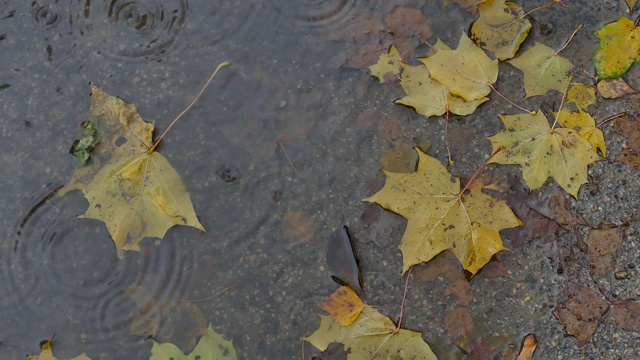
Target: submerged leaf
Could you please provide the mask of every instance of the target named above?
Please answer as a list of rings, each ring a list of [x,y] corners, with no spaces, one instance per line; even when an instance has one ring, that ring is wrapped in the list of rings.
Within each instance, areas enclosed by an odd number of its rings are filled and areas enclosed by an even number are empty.
[[[52,339],[41,343],[41,353],[38,355],[27,355],[26,360],[58,360],[53,354],[51,347]],[[70,359],[71,360],[92,360],[84,353]]]
[[[403,254],[403,271],[407,271],[413,265],[428,261],[443,251],[449,249],[453,252],[462,264],[463,268],[474,274],[488,262],[495,253],[505,249],[498,231],[505,228],[521,226],[522,222],[516,217],[504,201],[493,198],[482,193],[480,185],[469,186],[468,192],[461,194],[459,179],[453,177],[438,160],[427,155],[416,149],[419,156],[418,170],[413,173],[397,173],[385,172],[387,178],[384,188],[371,197],[363,200],[375,203],[408,219],[407,225],[400,248]]]
[[[99,144],[92,150],[93,161],[75,170],[69,185],[60,191],[62,195],[71,190],[80,189],[90,204],[88,209],[82,217],[96,219],[105,222],[115,244],[119,258],[124,250],[139,250],[138,244],[144,237],[153,237],[162,238],[170,227],[177,225],[189,225],[205,231],[196,216],[189,196],[178,174],[164,157],[156,151],[148,153],[152,145],[153,123],[147,123],[140,117],[135,106],[104,92],[92,84],[91,110],[87,116],[98,121],[98,130]]]
[[[206,334],[201,337],[195,349],[187,355],[183,353],[178,347],[171,343],[159,343],[153,340],[153,346],[151,350],[151,355],[150,360],[223,360],[227,359],[230,360],[237,359],[236,352],[231,342],[226,340],[219,334],[214,331],[211,325],[209,325]]]
[[[526,38],[531,28],[531,24],[528,20],[524,18],[524,12],[522,8],[514,2],[501,0],[490,0],[478,5],[479,16],[473,23],[471,29],[472,38],[477,45],[493,53],[501,61],[512,58]]]

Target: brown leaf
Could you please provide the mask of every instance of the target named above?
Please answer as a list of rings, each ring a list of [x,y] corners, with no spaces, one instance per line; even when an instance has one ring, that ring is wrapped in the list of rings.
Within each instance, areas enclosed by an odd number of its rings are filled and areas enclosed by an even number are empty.
[[[473,330],[474,326],[473,321],[468,311],[464,307],[460,307],[452,312],[446,314],[444,320],[445,324],[445,328],[450,340],[452,344],[455,340],[468,334]]]
[[[481,275],[487,278],[496,278],[504,276],[508,274],[508,270],[502,261],[500,254],[496,254],[493,258],[497,261],[493,261],[493,260],[484,266],[480,274]]]
[[[558,223],[564,225],[587,225],[587,224],[583,217],[578,213],[572,213],[570,201],[566,197],[563,193],[557,193],[556,195],[552,196],[549,203],[550,217]]]
[[[282,228],[285,239],[293,243],[311,243],[315,238],[315,225],[311,217],[308,213],[299,211],[287,211],[282,218]]]
[[[459,306],[468,306],[474,298],[471,292],[470,293],[469,283],[466,279],[462,279],[454,282],[450,284],[445,288],[444,292],[444,296],[454,295],[457,299]]]
[[[615,253],[622,242],[622,240],[620,228],[613,228],[609,229],[601,230],[594,229],[590,231],[586,240],[586,243],[588,247],[588,252],[587,256],[591,264],[592,271],[599,276],[605,277],[609,275],[614,271],[615,265]]]
[[[391,241],[393,232],[400,233],[406,225],[406,221],[402,217],[391,212],[385,211],[378,206],[370,204],[365,209],[362,216],[363,220],[369,225],[364,229],[356,234],[356,238],[363,243],[372,242],[381,247],[387,246]]]
[[[533,354],[537,346],[537,341],[534,335],[535,334],[528,334],[525,338],[523,342],[522,348],[520,353],[518,356],[517,360],[532,360],[533,358]]]
[[[623,117],[615,122],[613,130],[627,139],[626,148],[622,150],[616,160],[625,164],[637,170],[640,169],[640,121],[632,120],[628,117]]]
[[[398,42],[405,38],[417,36],[420,42],[424,43],[431,37],[433,33],[430,27],[426,22],[424,15],[421,10],[417,9],[401,7],[397,7],[390,14],[385,17],[385,21],[390,32],[394,38],[394,42]]]
[[[566,333],[575,337],[578,341],[577,343],[578,347],[582,347],[595,331],[603,316],[608,311],[608,305],[596,292],[586,287],[580,287],[575,284],[570,284],[567,288],[563,290],[563,295],[569,299],[559,305],[554,312],[554,315],[565,328]]]
[[[419,282],[434,282],[439,276],[443,275],[451,282],[466,281],[465,273],[455,255],[450,252],[446,251],[439,254],[428,263],[424,263],[414,267],[413,270],[414,278]]]
[[[637,301],[631,300],[626,300],[624,301],[616,302],[613,307],[614,311],[616,324],[622,328],[628,331],[640,332],[640,305]]]
[[[613,99],[622,97],[626,95],[636,93],[637,91],[629,86],[624,79],[620,78],[616,79],[606,79],[598,82],[597,87],[598,91],[602,97],[609,99]]]

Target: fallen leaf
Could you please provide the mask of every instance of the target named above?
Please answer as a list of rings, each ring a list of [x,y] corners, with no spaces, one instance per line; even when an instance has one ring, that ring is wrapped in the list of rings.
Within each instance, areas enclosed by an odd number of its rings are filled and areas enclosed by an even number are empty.
[[[446,6],[452,2],[457,3],[466,9],[474,14],[478,13],[477,12],[477,5],[478,5],[488,0],[443,0],[443,7]]]
[[[341,285],[347,285],[359,294],[363,293],[363,286],[361,274],[359,267],[359,262],[356,254],[354,241],[348,226],[344,225],[333,233],[329,240],[327,248],[326,256],[328,268],[332,279]]]
[[[424,263],[416,267],[412,271],[414,279],[419,282],[434,282],[438,277],[443,276],[451,283],[464,280],[466,281],[465,273],[461,266],[460,262],[452,252],[442,252],[427,263]]]
[[[407,173],[415,170],[415,166],[417,161],[417,156],[411,145],[401,143],[397,143],[394,149],[386,151],[381,157],[380,162],[384,171]]]
[[[104,92],[92,84],[91,109],[86,116],[97,124],[99,143],[92,152],[93,161],[82,167],[76,169],[69,184],[61,190],[61,196],[71,190],[80,189],[90,204],[88,210],[80,217],[97,219],[105,223],[116,246],[118,256],[122,257],[123,250],[132,250],[139,251],[138,243],[145,237],[153,237],[162,238],[168,229],[175,225],[188,225],[204,231],[195,213],[189,196],[178,174],[164,157],[157,151],[149,152],[153,144],[152,139],[154,124],[145,122],[139,115],[135,106]]]
[[[418,113],[428,117],[443,115],[447,110],[454,114],[463,116],[473,113],[479,105],[488,100],[487,97],[467,101],[460,97],[452,95],[447,87],[436,81],[431,78],[429,70],[424,65],[413,66],[404,64],[400,82],[407,95],[400,99],[395,101],[395,103],[413,107]]]
[[[573,112],[567,109],[563,109],[558,113],[554,112],[554,116],[557,116],[557,120],[560,125],[565,128],[577,131],[578,135],[589,142],[595,151],[600,151],[606,157],[606,147],[603,133],[596,125],[595,121],[590,114],[581,110],[581,109],[577,112]]]
[[[462,33],[456,50],[443,49],[438,51],[433,55],[426,58],[419,58],[427,67],[432,78],[444,85],[452,94],[460,97],[467,101],[480,100],[490,93],[491,89],[490,85],[496,82],[498,74],[498,61],[490,59],[481,48],[476,45],[465,33]]]
[[[293,243],[312,243],[315,239],[315,223],[308,213],[300,211],[286,211],[282,218],[282,228],[285,239]]]
[[[388,245],[392,238],[392,234],[399,232],[405,227],[406,220],[396,214],[382,210],[380,207],[374,204],[369,204],[363,213],[363,219],[368,225],[361,231],[356,234],[356,238],[363,243],[372,242],[380,247],[384,247]],[[411,151],[415,154],[412,149]]]
[[[637,170],[640,169],[640,121],[632,120],[626,116],[620,119],[617,119],[612,130],[626,138],[626,146],[620,153],[616,159],[616,161],[621,162]]]
[[[351,360],[372,359],[389,359],[412,358],[428,360],[436,360],[435,356],[427,343],[422,340],[421,333],[404,329],[397,329],[393,321],[370,306],[365,306],[355,322],[348,326],[342,326],[329,316],[320,315],[321,321],[319,329],[311,335],[304,339],[320,350],[324,352],[331,343],[338,342],[344,345],[345,351],[349,351],[347,359]]]
[[[459,305],[465,307],[471,304],[473,297],[472,293],[470,291],[469,283],[466,279],[462,279],[451,283],[445,288],[444,292],[444,296],[454,295],[457,300]]]
[[[570,88],[567,94],[567,102],[570,103],[572,102],[576,104],[579,109],[586,111],[587,107],[596,103],[597,99],[596,93],[596,89],[591,86],[581,83],[572,83]]]
[[[58,360],[53,354],[51,347],[51,341],[53,340],[49,340],[41,344],[41,353],[38,355],[27,355],[26,360]],[[70,359],[71,360],[92,360],[84,353]]]
[[[357,319],[365,305],[355,292],[349,286],[341,286],[321,304],[321,308],[327,312],[331,317],[334,320],[342,326],[349,326]]]
[[[587,249],[587,257],[591,264],[591,268],[594,273],[601,277],[608,278],[614,271],[615,266],[616,252],[622,244],[622,236],[619,228],[612,228],[610,229],[602,229],[604,230],[594,229],[590,230],[586,240]]]
[[[624,300],[626,301],[615,302],[613,307],[616,324],[625,330],[630,331],[636,332],[636,333],[640,332],[640,305],[637,301],[631,300]]]
[[[369,66],[370,71],[372,76],[377,77],[381,83],[385,83],[385,77],[390,74],[397,76],[399,75],[402,69],[402,65],[403,63],[399,53],[395,46],[396,45],[392,45],[389,50],[388,54],[381,54],[377,63],[373,65]]]
[[[493,152],[500,148],[504,149],[496,154],[491,162],[503,164],[518,164],[522,166],[523,178],[531,190],[535,190],[543,185],[549,177],[553,178],[563,189],[577,198],[580,186],[588,181],[587,176],[587,166],[599,159],[591,144],[580,136],[576,130],[563,128],[551,128],[544,114],[539,111],[533,114],[499,115],[507,130],[489,138],[493,146]]]
[[[560,56],[551,48],[543,44],[536,42],[534,46],[518,57],[507,61],[524,73],[524,77],[525,99],[537,95],[543,95],[552,90],[563,92],[569,79],[568,71],[573,67],[569,60]]]
[[[150,360],[212,360],[237,359],[236,352],[231,342],[226,340],[219,334],[214,331],[210,324],[207,331],[199,340],[197,345],[194,350],[187,355],[181,351],[178,347],[171,343],[160,343],[154,340],[153,343]]]
[[[537,346],[537,341],[534,334],[528,334],[525,338],[523,342],[522,348],[516,360],[533,360],[533,355]]]
[[[607,303],[596,293],[592,290],[586,287],[580,287],[574,284],[570,284],[567,289],[563,290],[563,295],[569,299],[564,302],[559,304],[553,314],[565,328],[566,333],[574,337],[578,340],[577,347],[582,347],[595,331],[602,318],[607,311],[608,307]]]
[[[408,219],[408,223],[400,247],[403,254],[403,273],[413,265],[428,261],[444,250],[451,249],[462,264],[464,269],[474,274],[497,252],[505,249],[499,234],[501,229],[523,225],[521,221],[517,218],[504,202],[483,194],[479,186],[470,187],[468,192],[460,194],[459,178],[454,178],[438,160],[427,155],[416,149],[419,156],[418,168],[416,172],[410,174],[385,172],[387,178],[385,186],[378,193],[364,200],[375,203]]]
[[[618,79],[606,79],[598,82],[597,87],[598,91],[602,97],[609,99],[613,99],[622,97],[626,95],[636,93],[637,91],[629,86],[627,82],[624,79],[620,78]]]
[[[634,8],[635,6],[638,2],[638,0],[626,0],[626,2],[628,6],[631,13],[635,12],[634,11]]]
[[[460,338],[467,335],[472,331],[474,327],[474,323],[468,311],[463,307],[459,307],[453,311],[446,314],[444,318],[445,328],[451,343]]]
[[[512,58],[518,50],[523,41],[525,40],[531,28],[531,24],[528,20],[524,18],[524,10],[514,2],[501,0],[487,0],[477,6],[479,17],[472,23],[471,30],[471,36],[477,45],[492,53],[501,61]]]
[[[416,36],[421,43],[425,43],[431,36],[433,33],[430,27],[426,22],[424,15],[421,10],[412,8],[400,7],[396,7],[392,12],[385,17],[385,21],[389,31],[395,39],[404,39]]]
[[[574,213],[571,209],[571,205],[568,200],[563,193],[557,193],[556,195],[552,196],[549,202],[549,216],[556,222],[562,225],[571,225],[569,226],[580,225],[586,226],[588,225],[583,217],[578,213]]]
[[[619,78],[627,71],[634,62],[640,60],[640,27],[636,27],[629,18],[621,17],[618,21],[605,25],[594,34],[600,39],[600,44],[594,55],[592,60],[598,75],[599,80],[611,78]]]

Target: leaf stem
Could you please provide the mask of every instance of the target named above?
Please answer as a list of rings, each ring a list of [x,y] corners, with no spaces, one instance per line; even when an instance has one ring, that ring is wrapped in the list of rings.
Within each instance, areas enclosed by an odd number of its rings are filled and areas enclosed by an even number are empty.
[[[528,110],[516,104],[507,98],[498,91],[492,84],[488,84],[490,88],[494,91],[501,97],[509,103],[517,108],[530,114],[536,113],[534,111]]]
[[[213,73],[209,78],[203,87],[190,104],[176,117],[162,134],[154,143],[152,147],[149,149],[148,153],[151,154],[157,147],[166,134],[177,121],[187,112],[188,112],[195,103],[201,96],[210,83],[213,79],[219,70],[223,67],[229,65],[229,61],[224,61],[223,63],[219,64]]]
[[[597,128],[599,128],[606,123],[617,118],[627,115],[627,113],[626,111],[609,117],[603,120],[596,125]]]
[[[196,302],[200,302],[210,300],[216,297],[233,288],[237,286],[234,284],[233,284],[220,291],[213,295],[205,298],[190,300],[183,300],[186,302],[192,303]]]
[[[554,53],[554,57],[555,56],[567,46],[579,30],[583,27],[581,23],[574,31],[570,37],[562,47]]]
[[[503,150],[503,147],[501,147],[497,149],[490,155],[490,157],[486,159],[478,169],[468,181],[458,195],[459,196],[461,196],[466,191],[482,169],[490,162],[493,157]]]
[[[400,330],[402,322],[403,316],[404,307],[405,303],[408,285],[409,280],[411,273],[411,271],[413,267],[412,266],[409,270],[405,284],[403,298],[400,310],[400,314],[398,322],[396,329],[394,333],[396,333]]]
[[[567,84],[563,93],[563,95],[561,101],[560,106],[557,113],[556,113],[553,125],[551,127],[552,131],[553,130],[558,122],[559,117],[565,100],[568,89],[569,86],[571,82],[572,77],[571,75],[567,81]]]
[[[558,3],[562,4],[565,7],[569,7],[560,0],[553,0],[552,2],[546,5],[541,6],[533,9],[523,15],[522,14],[522,18],[529,15],[534,12],[547,8],[548,8]]]

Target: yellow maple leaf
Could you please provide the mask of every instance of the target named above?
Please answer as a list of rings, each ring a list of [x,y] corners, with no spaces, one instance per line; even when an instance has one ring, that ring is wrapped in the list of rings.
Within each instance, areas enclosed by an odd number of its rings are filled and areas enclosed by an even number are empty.
[[[457,50],[443,49],[438,51],[433,55],[426,58],[419,58],[419,60],[425,64],[429,71],[432,78],[447,87],[452,94],[460,97],[467,101],[471,101],[481,99],[490,93],[491,89],[489,85],[493,84],[497,80],[498,72],[498,61],[490,59],[483,50],[476,45],[464,32],[461,36]]]
[[[563,127],[577,131],[578,135],[589,142],[595,151],[601,151],[604,156],[606,156],[606,146],[604,138],[604,135],[600,129],[596,127],[595,119],[588,113],[581,110],[578,112],[573,112],[567,109],[563,109],[558,113],[554,112],[554,116],[558,118],[558,123]]]
[[[556,90],[561,92],[565,89],[566,84],[569,79],[568,71],[573,67],[569,60],[558,55],[558,53],[551,48],[543,44],[536,42],[534,47],[528,50],[518,57],[509,61],[508,62],[524,73],[524,78],[525,98],[537,95],[543,95],[550,90]]]
[[[52,342],[53,338],[41,344],[41,353],[38,355],[28,355],[26,360],[58,360],[53,354],[51,347]],[[84,353],[70,359],[71,360],[92,360]]]
[[[404,329],[398,329],[390,318],[381,314],[371,306],[365,306],[355,322],[348,326],[343,326],[328,316],[320,315],[321,319],[320,327],[311,335],[305,339],[321,351],[325,351],[331,342],[343,343],[345,351],[350,351],[346,359],[351,360],[380,359],[414,359],[433,360],[437,359],[427,343],[422,340],[421,333]]]
[[[504,164],[518,164],[522,166],[523,178],[531,190],[541,187],[549,177],[553,178],[563,189],[577,198],[580,186],[588,181],[587,176],[587,165],[594,163],[599,157],[589,142],[581,137],[576,130],[569,128],[559,128],[550,126],[544,114],[538,111],[532,114],[500,115],[506,130],[489,138],[495,150],[503,148],[490,162]]]
[[[105,223],[116,246],[119,258],[124,250],[139,250],[138,244],[144,237],[153,237],[162,238],[170,227],[177,225],[189,225],[205,231],[196,216],[189,196],[178,174],[164,157],[156,151],[149,152],[153,145],[152,138],[154,127],[153,123],[147,123],[140,116],[135,106],[102,91],[96,85],[91,85],[92,92],[90,112],[84,116],[97,125],[99,141],[92,153],[92,161],[76,169],[69,184],[61,190],[61,196],[71,190],[80,189],[90,204],[88,210],[81,217],[97,219]]]
[[[395,101],[397,103],[413,107],[418,113],[428,117],[444,115],[448,108],[451,113],[464,116],[473,113],[479,105],[488,100],[486,97],[470,101],[466,101],[460,97],[451,95],[447,87],[436,81],[431,79],[429,71],[424,65],[414,66],[403,64],[402,69],[401,84],[407,95],[404,97]]]
[[[359,315],[365,305],[355,292],[347,286],[341,286],[321,304],[321,308],[327,312],[336,322],[343,326],[347,326],[353,323]]]
[[[596,89],[593,87],[583,83],[572,83],[570,89],[567,94],[567,102],[572,102],[576,104],[579,109],[584,110],[590,105],[595,104],[597,100]]]
[[[640,27],[636,27],[629,18],[621,17],[618,21],[605,25],[594,34],[600,39],[600,44],[594,55],[592,60],[598,74],[598,79],[619,78],[627,71],[634,62],[640,60]]]
[[[389,50],[388,54],[381,54],[377,63],[369,67],[371,74],[379,79],[381,83],[385,83],[385,75],[390,74],[399,75],[403,65],[402,59],[398,51],[394,45],[392,45]]]
[[[150,360],[168,360],[166,359],[181,360],[234,360],[238,357],[231,341],[225,340],[222,335],[215,332],[210,324],[207,331],[199,340],[195,349],[188,354],[184,354],[177,346],[171,343],[160,343],[154,340],[153,343]]]
[[[403,256],[403,273],[412,266],[430,260],[444,250],[451,249],[462,264],[463,268],[474,274],[486,264],[495,253],[505,249],[498,231],[505,228],[521,226],[522,222],[516,217],[504,201],[498,200],[482,193],[481,187],[476,185],[469,187],[468,192],[461,193],[459,179],[453,177],[440,162],[416,149],[419,156],[418,170],[413,173],[397,173],[385,172],[387,177],[385,185],[378,193],[364,200],[375,203],[408,219],[407,227],[400,246]]]
[[[489,0],[477,5],[479,16],[473,23],[471,27],[471,34],[473,39],[477,45],[491,52],[501,61],[512,58],[519,48],[521,44],[526,38],[531,28],[531,24],[528,20],[524,18],[524,12],[522,8],[514,2],[501,0]]]

